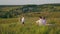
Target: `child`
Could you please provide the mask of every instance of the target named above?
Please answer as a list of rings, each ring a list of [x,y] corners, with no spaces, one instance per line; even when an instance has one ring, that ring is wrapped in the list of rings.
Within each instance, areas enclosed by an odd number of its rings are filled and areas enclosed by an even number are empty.
[[[43,26],[44,25],[46,25],[46,20],[44,16],[42,19]]]
[[[22,16],[21,21],[23,25],[24,23],[24,16]]]

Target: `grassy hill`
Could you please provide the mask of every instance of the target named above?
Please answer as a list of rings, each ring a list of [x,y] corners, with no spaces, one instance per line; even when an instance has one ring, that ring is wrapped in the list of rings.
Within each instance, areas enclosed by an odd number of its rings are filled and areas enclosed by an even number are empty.
[[[60,12],[60,4],[46,4],[42,5],[2,5],[4,6],[0,5],[0,34],[60,34],[60,14],[59,16]],[[48,24],[54,24],[56,25],[47,26],[41,25],[43,26],[38,26],[35,22],[37,19],[38,21],[39,16],[45,16]],[[25,24],[23,25],[20,21],[22,15],[26,16],[25,17]]]

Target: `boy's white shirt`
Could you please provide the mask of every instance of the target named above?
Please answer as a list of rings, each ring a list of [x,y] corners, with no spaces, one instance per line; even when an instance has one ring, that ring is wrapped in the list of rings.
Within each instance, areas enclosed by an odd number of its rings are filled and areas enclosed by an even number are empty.
[[[22,17],[21,22],[24,22],[24,17]]]

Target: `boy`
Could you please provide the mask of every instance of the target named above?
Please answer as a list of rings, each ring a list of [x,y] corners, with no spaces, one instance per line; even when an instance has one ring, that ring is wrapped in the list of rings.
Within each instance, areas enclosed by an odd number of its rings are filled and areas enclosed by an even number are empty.
[[[23,25],[24,23],[24,16],[22,16],[21,21]]]

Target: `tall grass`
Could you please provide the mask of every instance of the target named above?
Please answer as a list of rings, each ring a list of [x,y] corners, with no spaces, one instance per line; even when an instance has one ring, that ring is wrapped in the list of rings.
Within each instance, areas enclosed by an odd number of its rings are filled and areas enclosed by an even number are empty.
[[[0,34],[60,34],[60,18],[57,18],[60,16],[58,14],[60,13],[55,13],[57,14],[53,13],[52,14],[50,13],[48,14],[49,13],[44,13],[47,14],[48,17],[48,19],[46,16],[47,23],[53,24],[57,24],[56,25],[48,26],[43,26],[45,25],[39,26],[34,22],[39,18],[35,16],[39,16],[38,14],[36,15],[34,13],[35,17],[31,16],[32,17],[27,17],[26,15],[25,20],[25,24],[23,25],[19,20],[19,18],[12,18],[4,19],[0,19]],[[43,13],[42,14],[43,16]],[[52,15],[53,15],[53,16],[52,17]],[[56,17],[53,17],[54,16]]]
[[[39,26],[34,22],[38,19],[34,19],[38,17],[32,18],[31,16],[30,18],[26,18],[25,24],[24,25],[20,22],[16,21],[18,22],[14,21],[16,22],[10,21],[13,23],[10,23],[0,24],[0,34],[60,34],[60,27],[58,25],[52,26],[43,26],[45,25],[41,26]],[[51,20],[47,19],[47,22],[49,22],[53,23],[53,21],[50,19]],[[56,21],[55,20],[54,24],[56,22]],[[57,19],[57,18],[56,17],[56,19]],[[14,20],[15,20],[15,19],[14,18]],[[57,24],[58,23],[56,23],[56,24]]]

